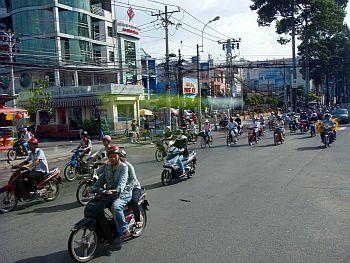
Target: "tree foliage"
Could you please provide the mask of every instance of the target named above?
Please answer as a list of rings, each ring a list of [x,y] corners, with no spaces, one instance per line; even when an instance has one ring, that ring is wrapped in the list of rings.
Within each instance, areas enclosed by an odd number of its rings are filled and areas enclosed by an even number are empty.
[[[30,94],[28,110],[29,114],[33,116],[38,112],[41,111],[45,111],[49,114],[52,114],[51,101],[52,99],[50,91],[48,91],[49,84],[47,81],[43,80],[38,80],[29,90]]]
[[[250,106],[256,106],[264,103],[264,101],[263,97],[259,94],[254,94],[250,97],[245,99],[245,104],[246,104]]]

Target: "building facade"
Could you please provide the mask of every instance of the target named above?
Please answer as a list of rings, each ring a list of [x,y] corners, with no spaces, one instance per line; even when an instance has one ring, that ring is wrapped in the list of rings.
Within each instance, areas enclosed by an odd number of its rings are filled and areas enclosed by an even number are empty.
[[[19,40],[14,50],[15,74],[15,94],[20,94],[19,101],[25,106],[28,96],[28,89],[40,79],[44,79],[49,83],[52,97],[52,106],[54,110],[54,116],[51,121],[55,124],[70,127],[69,121],[77,123],[76,127],[81,128],[83,121],[96,115],[96,110],[110,122],[112,129],[122,129],[125,121],[138,117],[137,109],[138,101],[143,98],[143,88],[137,88],[141,83],[141,65],[139,41],[140,37],[140,30],[138,26],[130,22],[118,20],[113,1],[99,0],[28,0],[24,1],[12,0],[0,0],[0,22],[13,31]],[[93,90],[102,90],[116,99],[112,105],[101,100],[102,93],[90,92]],[[124,89],[112,88],[100,88],[107,87],[124,87]],[[7,73],[2,71],[2,75]]]

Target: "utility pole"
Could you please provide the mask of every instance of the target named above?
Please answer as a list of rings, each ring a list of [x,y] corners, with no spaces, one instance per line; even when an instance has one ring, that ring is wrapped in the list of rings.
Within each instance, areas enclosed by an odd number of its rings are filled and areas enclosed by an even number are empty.
[[[297,87],[297,83],[296,64],[296,50],[295,52],[296,44],[295,37],[296,33],[295,24],[295,19],[294,15],[295,11],[295,0],[293,0],[292,9],[292,75],[292,91],[291,89],[292,105],[293,111],[297,110],[296,109],[296,105]]]
[[[165,118],[165,125],[163,126],[167,126],[167,124],[171,124],[171,101],[170,94],[171,88],[170,90],[171,84],[170,80],[169,59],[169,39],[168,41],[169,36],[168,29],[169,25],[174,25],[174,23],[169,20],[169,15],[173,14],[174,13],[180,12],[180,10],[169,12],[168,13],[168,8],[169,7],[165,6],[165,12],[163,13],[152,14],[152,16],[156,16],[159,20],[160,19],[165,30],[165,37],[166,55],[165,60],[166,58],[165,67],[166,86],[167,102],[167,111],[168,117],[167,121]],[[163,17],[164,14],[164,19]]]
[[[227,89],[231,90],[230,91],[229,97],[232,99],[233,94],[232,90],[234,82],[233,60],[233,56],[232,54],[235,48],[239,49],[239,44],[241,41],[240,37],[238,40],[231,38],[233,39],[229,39],[224,42],[220,41],[217,43],[222,44],[223,48],[223,50],[226,50],[226,81],[224,93],[226,95],[226,86],[228,86]],[[232,109],[232,104],[231,107]]]
[[[309,11],[306,7],[305,14],[305,38],[307,42],[306,46],[306,50],[305,54],[306,58],[305,65],[305,72],[306,90],[306,97],[305,106],[308,107],[308,105],[309,101],[308,101],[310,90],[310,78],[309,59],[309,48],[308,29],[308,11]]]
[[[184,117],[183,116],[183,75],[182,71],[183,69],[182,64],[183,60],[182,62],[181,50],[179,48],[178,53],[178,90],[179,104],[179,108],[180,118]]]
[[[16,44],[17,43],[19,42],[19,39],[14,39],[15,34],[10,30],[6,31],[2,31],[3,37],[5,39],[4,43],[8,46],[9,52],[9,61],[11,66],[10,67],[10,94],[8,95],[15,96],[15,85],[14,80],[15,82],[14,69],[14,55],[13,51]],[[9,106],[15,107],[15,100],[14,100],[9,103],[11,105]]]
[[[197,43],[196,47],[197,51],[197,82],[198,90],[199,108],[199,131],[201,131],[202,119],[202,115],[201,102],[202,104],[201,98],[202,94],[201,93],[200,74],[200,63],[199,50],[199,46]]]

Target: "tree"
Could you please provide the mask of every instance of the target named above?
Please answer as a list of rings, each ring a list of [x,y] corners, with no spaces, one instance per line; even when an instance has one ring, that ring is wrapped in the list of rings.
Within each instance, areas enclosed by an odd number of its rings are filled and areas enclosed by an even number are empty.
[[[249,105],[250,106],[256,106],[262,104],[264,101],[261,95],[259,94],[253,94],[252,96],[246,99],[245,100],[245,104]]]

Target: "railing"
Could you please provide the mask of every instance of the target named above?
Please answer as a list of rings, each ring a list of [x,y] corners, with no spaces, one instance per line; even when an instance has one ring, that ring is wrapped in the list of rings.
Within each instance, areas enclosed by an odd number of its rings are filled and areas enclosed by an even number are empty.
[[[94,15],[104,16],[103,7],[102,9],[102,4],[94,4],[96,5],[91,5],[91,13],[96,14]]]
[[[106,40],[105,35],[101,33],[94,32],[93,34],[93,38],[94,40],[103,41],[105,42]]]

